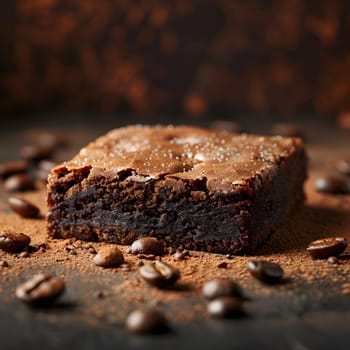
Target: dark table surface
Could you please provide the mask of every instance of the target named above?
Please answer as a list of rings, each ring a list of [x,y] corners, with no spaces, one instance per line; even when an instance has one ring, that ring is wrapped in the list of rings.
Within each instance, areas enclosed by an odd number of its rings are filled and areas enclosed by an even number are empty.
[[[117,349],[128,348],[153,349],[157,348],[176,349],[281,349],[301,350],[322,349],[350,349],[350,295],[333,295],[315,305],[312,290],[305,290],[305,298],[297,305],[289,306],[289,295],[263,299],[264,307],[253,315],[241,319],[225,320],[199,319],[193,322],[175,322],[171,334],[156,336],[137,336],[128,334],[119,321],[99,323],[77,312],[68,312],[70,295],[67,296],[68,303],[48,310],[32,310],[11,297],[15,286],[15,281],[0,281],[0,287],[3,291],[0,295],[0,349],[66,349]],[[54,123],[51,117],[40,118],[33,122],[27,120],[19,124],[8,118],[0,133],[1,138],[0,161],[13,159],[29,128],[39,128],[62,131],[72,140],[71,147],[62,153],[61,158],[69,157],[88,141],[114,127],[137,121],[137,119],[118,119],[114,121],[82,116],[55,116]],[[330,121],[319,122],[301,119],[300,123],[307,134],[307,145],[312,163],[316,166],[326,158],[332,160],[339,156],[350,152],[350,134],[337,129]],[[73,281],[72,290],[83,295],[88,287],[77,271],[72,270]],[[271,123],[245,121],[249,131],[265,133],[270,130]],[[99,285],[110,282],[108,276],[98,276],[97,290]],[[326,288],[327,283],[319,283],[320,288]],[[26,273],[30,274],[32,266],[28,266]]]

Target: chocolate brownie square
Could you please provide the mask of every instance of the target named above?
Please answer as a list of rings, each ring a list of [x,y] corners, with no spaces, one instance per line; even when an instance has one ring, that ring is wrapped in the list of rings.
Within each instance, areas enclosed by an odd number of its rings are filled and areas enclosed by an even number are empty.
[[[128,244],[140,236],[154,236],[164,241],[170,246],[221,253],[231,253],[253,252],[304,200],[303,184],[306,177],[307,160],[302,141],[298,138],[270,137],[242,134],[223,133],[189,126],[145,126],[137,125],[113,130],[86,146],[73,159],[54,168],[48,178],[48,232],[53,237],[73,237],[83,240],[103,241]]]

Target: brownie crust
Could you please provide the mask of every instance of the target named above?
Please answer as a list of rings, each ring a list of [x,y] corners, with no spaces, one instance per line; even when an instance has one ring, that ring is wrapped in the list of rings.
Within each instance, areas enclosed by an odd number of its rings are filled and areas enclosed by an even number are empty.
[[[138,125],[113,130],[82,149],[77,156],[53,169],[48,180],[48,231],[51,236],[128,244],[140,236],[153,236],[165,241],[170,246],[211,252],[236,254],[246,252],[251,253],[304,201],[303,184],[306,177],[306,156],[302,141],[297,138],[267,137],[252,135],[223,133],[187,126],[142,126]]]

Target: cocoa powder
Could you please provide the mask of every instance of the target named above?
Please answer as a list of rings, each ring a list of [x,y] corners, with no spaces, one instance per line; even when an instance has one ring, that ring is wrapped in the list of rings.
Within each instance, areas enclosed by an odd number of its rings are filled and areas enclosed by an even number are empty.
[[[253,257],[239,256],[227,257],[223,255],[199,252],[192,252],[183,259],[178,259],[174,251],[160,258],[181,271],[181,276],[176,285],[176,289],[166,290],[154,288],[143,281],[138,272],[141,259],[133,254],[128,254],[129,246],[118,246],[125,256],[125,268],[113,269],[101,269],[94,264],[93,257],[89,250],[99,251],[106,244],[97,242],[85,243],[73,239],[65,240],[54,240],[47,236],[45,219],[35,220],[22,218],[8,210],[6,202],[7,193],[1,193],[0,210],[0,225],[2,230],[23,231],[30,233],[32,249],[28,249],[28,258],[22,258],[17,254],[0,251],[0,260],[6,261],[10,267],[1,269],[0,300],[13,301],[15,287],[32,275],[38,273],[54,274],[65,278],[68,294],[79,305],[73,310],[67,310],[72,316],[87,322],[93,320],[111,323],[122,322],[131,311],[141,306],[158,307],[171,322],[186,322],[206,317],[206,303],[201,293],[202,286],[207,281],[215,278],[226,277],[238,282],[244,294],[250,301],[244,304],[246,311],[251,314],[268,313],[268,307],[281,314],[286,312],[299,314],[306,299],[310,308],[320,308],[326,298],[350,294],[349,280],[350,268],[349,249],[339,257],[339,263],[333,265],[325,261],[312,260],[306,250],[308,244],[317,239],[334,235],[350,238],[350,195],[338,196],[315,192],[312,181],[321,173],[320,169],[312,165],[309,178],[305,187],[307,198],[306,205],[268,239],[254,256],[255,260],[266,260],[280,264],[284,270],[287,283],[275,286],[265,286],[252,278],[247,268],[247,262]],[[23,193],[23,197],[37,206],[46,215],[46,189],[42,186],[39,190]],[[69,254],[67,247],[73,247],[76,255]],[[96,298],[96,291],[103,294],[104,298]],[[226,268],[217,268],[224,262],[228,263]],[[282,298],[286,303],[275,303]]]

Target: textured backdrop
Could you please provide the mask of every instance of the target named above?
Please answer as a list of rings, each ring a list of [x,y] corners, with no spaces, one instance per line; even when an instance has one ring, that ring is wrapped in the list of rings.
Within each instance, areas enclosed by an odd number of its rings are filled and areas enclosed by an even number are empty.
[[[98,0],[0,0],[0,111],[92,111],[105,112],[128,111],[147,114],[157,113],[186,113],[194,117],[209,113],[224,116],[232,113],[273,114],[288,116],[298,113],[338,114],[350,109],[350,1],[344,0],[167,0]]]

